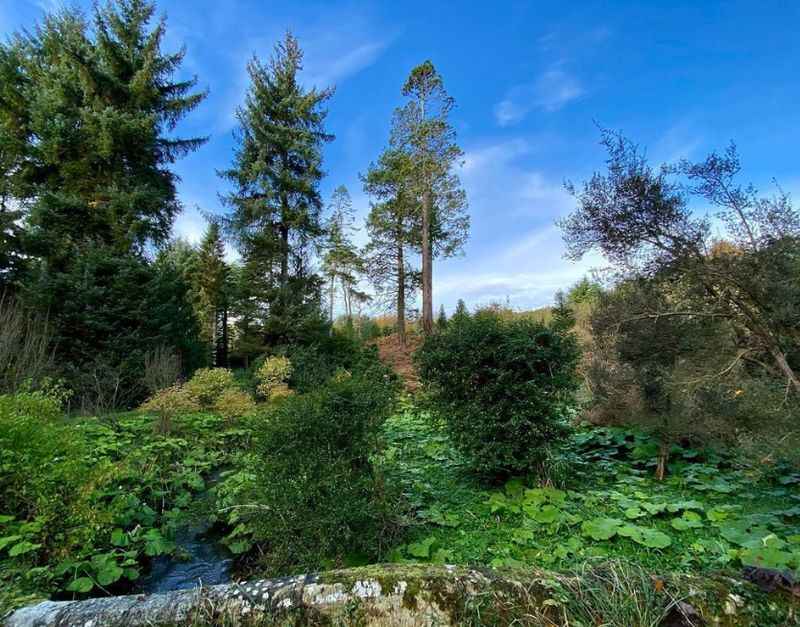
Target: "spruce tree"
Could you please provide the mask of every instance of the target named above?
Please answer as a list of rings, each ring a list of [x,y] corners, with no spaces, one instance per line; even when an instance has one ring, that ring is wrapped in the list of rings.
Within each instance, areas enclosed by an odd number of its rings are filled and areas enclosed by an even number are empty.
[[[168,168],[175,160],[202,145],[204,138],[179,139],[172,135],[178,122],[206,96],[194,91],[196,80],[177,81],[173,78],[180,66],[185,52],[166,53],[161,50],[166,27],[163,18],[150,27],[156,7],[144,0],[119,0],[94,10],[92,30],[77,11],[63,11],[47,17],[34,32],[16,36],[3,52],[20,60],[13,72],[4,71],[3,79],[12,82],[3,90],[4,138],[16,143],[23,156],[13,172],[15,190],[28,209],[32,252],[45,260],[51,269],[65,269],[83,243],[101,244],[120,254],[142,251],[147,243],[167,241],[173,220],[181,208],[175,191],[176,175]]]
[[[247,68],[251,83],[244,105],[237,111],[239,129],[232,167],[221,173],[234,187],[234,191],[224,198],[233,211],[228,225],[244,261],[254,279],[251,297],[261,302],[267,317],[262,321],[266,342],[273,343],[286,341],[299,330],[300,320],[320,314],[320,281],[310,268],[311,247],[322,236],[320,183],[323,144],[334,139],[324,131],[325,104],[333,90],[306,89],[299,83],[303,54],[296,39],[288,32],[284,39],[276,46],[271,60],[266,64],[254,57]]]
[[[409,153],[413,166],[411,177],[416,196],[421,231],[420,242],[422,261],[422,326],[425,333],[431,333],[433,326],[433,259],[438,256],[448,257],[457,254],[462,248],[467,237],[469,225],[466,196],[453,169],[463,153],[455,141],[455,132],[448,119],[455,103],[445,90],[442,79],[430,61],[426,61],[413,69],[402,89],[402,94],[410,100],[395,112],[392,134],[392,146]]]
[[[440,308],[436,322],[437,329],[442,330],[446,329],[447,325],[447,318],[443,303]]]
[[[227,366],[228,344],[228,270],[224,257],[225,250],[221,235],[219,221],[213,219],[209,221],[206,232],[198,250],[193,285],[197,315],[201,329],[201,339],[205,342],[210,354],[210,363],[214,366]]]
[[[466,305],[463,299],[459,299],[456,308],[449,322],[454,323],[468,319],[470,315]]]
[[[2,144],[5,206],[22,210],[25,226],[22,241],[28,272],[21,284],[24,297],[49,315],[57,344],[57,359],[75,390],[107,400],[109,395],[86,388],[98,382],[89,375],[95,371],[131,384],[132,397],[112,401],[125,404],[137,395],[136,380],[141,374],[143,352],[159,346],[178,348],[189,365],[196,332],[193,313],[169,271],[149,261],[144,251],[167,240],[174,218],[180,209],[171,163],[204,142],[203,138],[182,139],[175,137],[176,124],[206,96],[194,90],[195,81],[175,80],[184,52],[164,53],[165,21],[153,22],[154,4],[145,0],[116,0],[103,7],[95,6],[90,23],[76,10],[63,10],[46,17],[36,29],[16,35],[0,47],[0,140]]]
[[[564,291],[558,290],[555,296],[555,305],[552,310],[552,319],[550,324],[551,328],[557,332],[565,333],[573,329],[576,323],[575,314],[563,292]]]

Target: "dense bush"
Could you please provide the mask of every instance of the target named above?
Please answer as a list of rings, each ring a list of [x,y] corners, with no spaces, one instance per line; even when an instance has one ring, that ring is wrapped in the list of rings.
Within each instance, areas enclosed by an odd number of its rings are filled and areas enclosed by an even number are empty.
[[[257,388],[258,393],[266,399],[270,399],[276,396],[285,396],[288,391],[288,387],[286,383],[292,372],[292,365],[289,359],[283,356],[272,356],[265,359],[256,372],[256,376],[259,382]]]
[[[313,343],[292,346],[286,349],[286,355],[292,363],[292,372],[289,382],[290,387],[300,393],[313,391],[333,376],[338,370],[343,369],[355,375],[382,368],[377,356],[377,349],[373,346],[364,346],[361,342],[335,330],[332,335],[316,337]]]
[[[241,418],[254,412],[256,408],[256,404],[253,398],[245,391],[231,388],[222,392],[215,402],[212,409],[218,415],[225,418],[228,422]]]
[[[661,315],[649,312],[701,311],[694,294],[685,283],[668,276],[621,282],[599,297],[591,317],[592,342],[587,353],[585,379],[591,395],[587,415],[591,422],[608,425],[636,425],[653,434],[659,441],[657,475],[663,478],[672,444],[689,441],[695,445],[737,446],[761,457],[792,457],[799,438],[792,403],[787,403],[786,382],[763,371],[763,361],[740,346],[741,338],[729,320],[701,315]]]
[[[2,505],[1,513],[16,512],[26,517],[44,514],[44,510],[52,508],[74,489],[78,473],[72,473],[70,468],[81,454],[80,443],[60,424],[61,410],[58,399],[44,392],[31,392],[12,395],[0,395],[0,501]]]
[[[576,386],[575,370],[578,357],[577,345],[572,335],[559,333],[548,327],[528,319],[504,319],[495,312],[486,309],[470,316],[465,313],[454,317],[445,329],[427,338],[415,356],[420,376],[426,388],[430,407],[446,424],[456,445],[472,458],[478,471],[499,475],[528,472],[545,459],[549,447],[565,435],[564,411]]]
[[[145,355],[164,346],[178,354],[184,368],[190,372],[203,358],[202,345],[197,338],[197,323],[188,301],[188,286],[173,266],[151,263],[137,255],[122,255],[101,246],[88,246],[67,272],[42,272],[25,292],[26,301],[42,312],[48,312],[48,324],[51,330],[58,373],[75,393],[71,406],[85,413],[100,413],[122,407],[136,407],[150,393],[145,382]]]
[[[379,447],[379,429],[391,410],[396,389],[395,380],[384,371],[380,376],[337,376],[314,392],[290,397],[260,424],[254,472],[257,476],[251,524],[268,572],[282,574],[347,563],[359,556],[374,558],[382,553],[393,533],[391,500],[387,495],[381,478],[370,462]]]
[[[141,410],[154,413],[159,417],[156,426],[157,431],[163,434],[169,433],[172,428],[172,420],[179,415],[199,411],[201,406],[196,397],[187,387],[176,384],[176,385],[157,391],[141,406]]]
[[[224,368],[201,368],[195,372],[191,379],[184,385],[188,393],[199,405],[202,409],[208,409],[212,407],[225,390],[237,387],[233,373],[229,370]]]

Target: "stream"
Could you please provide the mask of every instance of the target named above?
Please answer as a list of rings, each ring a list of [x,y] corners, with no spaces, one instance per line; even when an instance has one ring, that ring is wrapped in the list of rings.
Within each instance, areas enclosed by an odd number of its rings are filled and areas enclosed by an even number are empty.
[[[230,572],[232,561],[230,552],[218,540],[212,532],[208,517],[204,516],[182,527],[176,534],[174,538],[177,547],[176,554],[160,556],[154,560],[149,576],[143,581],[142,592],[147,593],[158,593],[226,583],[231,580]],[[214,499],[209,487],[218,479],[218,474],[211,477],[206,491],[200,498],[201,505],[213,506]]]

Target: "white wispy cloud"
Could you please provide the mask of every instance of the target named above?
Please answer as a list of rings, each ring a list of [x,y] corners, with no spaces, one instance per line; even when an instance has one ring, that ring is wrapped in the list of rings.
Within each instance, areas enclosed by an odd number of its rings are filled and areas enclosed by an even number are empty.
[[[451,311],[460,297],[470,306],[509,300],[512,307],[527,309],[551,303],[555,292],[568,287],[597,267],[606,265],[600,256],[591,255],[576,263],[564,259],[565,247],[556,221],[573,209],[574,202],[559,181],[538,165],[544,163],[556,140],[544,137],[519,137],[470,148],[466,152],[460,174],[469,199],[472,222],[472,235],[463,258],[439,261],[434,276],[434,296],[437,303],[442,303]]]
[[[304,67],[299,79],[305,87],[323,89],[341,84],[374,64],[395,39],[396,33],[378,27],[365,15],[348,10],[344,12],[333,10],[320,15],[313,23],[304,23],[299,27],[291,30],[298,39],[304,54]],[[253,54],[266,62],[273,54],[275,44],[284,36],[285,28],[274,27],[266,34],[262,32],[257,36],[245,38],[243,44],[227,56],[232,67],[231,78],[222,88],[225,94],[222,98],[223,103],[217,131],[225,132],[236,126],[235,109],[243,103],[249,83],[246,67]],[[330,23],[347,23],[348,29],[330,29]]]
[[[509,126],[520,121],[534,109],[538,109],[548,112],[554,112],[559,110],[569,103],[579,98],[585,94],[585,90],[577,78],[568,73],[560,63],[552,66],[538,77],[534,82],[518,85],[510,89],[502,100],[495,105],[494,112],[497,123],[501,126]]]
[[[487,213],[493,216],[497,208],[502,207],[504,214],[511,216],[536,216],[540,219],[561,215],[573,202],[560,181],[552,180],[541,170],[531,166],[526,162],[547,152],[544,140],[514,138],[466,150],[459,175],[468,195],[473,213],[480,215]]]
[[[349,47],[352,42],[341,40],[331,42],[330,47],[324,46],[320,48],[314,45],[306,51],[306,73],[304,77],[304,83],[321,88],[334,86],[373,64],[389,44],[390,39],[362,42],[353,47]]]
[[[671,163],[694,156],[697,151],[704,143],[704,137],[695,127],[693,120],[689,117],[685,117],[670,126],[653,145],[652,158],[657,163],[665,162]]]

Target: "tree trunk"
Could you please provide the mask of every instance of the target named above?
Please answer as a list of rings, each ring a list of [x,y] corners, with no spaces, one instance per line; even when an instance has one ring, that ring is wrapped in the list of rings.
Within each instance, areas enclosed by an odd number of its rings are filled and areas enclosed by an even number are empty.
[[[335,274],[332,272],[331,277],[329,293],[329,315],[331,326],[331,334],[333,330],[334,316],[334,309],[335,287]]]
[[[218,364],[227,368],[229,365],[228,352],[229,337],[228,330],[228,309],[227,304],[224,304],[221,309],[221,326],[220,341],[218,351]]]
[[[210,344],[210,359],[212,367],[218,367],[218,320],[219,310],[215,306],[212,314],[210,317],[211,326],[210,333],[211,331]]]
[[[427,188],[423,194],[422,239],[422,324],[424,335],[431,335],[433,327],[432,288],[432,258],[431,235],[431,192]]]
[[[800,380],[788,362],[785,355],[778,346],[773,345],[770,349],[773,358],[781,371],[787,377],[787,385],[791,387],[795,393],[800,393]]]
[[[397,324],[397,331],[401,346],[405,348],[406,342],[405,313],[406,306],[405,301],[405,278],[404,255],[402,243],[398,246],[397,253],[397,310],[396,314]]]
[[[281,248],[280,275],[280,282],[282,292],[286,289],[288,282],[288,270],[289,248],[288,240],[289,238],[289,230],[287,226],[281,225],[280,230],[282,250]]]
[[[661,481],[664,479],[666,472],[666,468],[669,456],[670,445],[662,442],[660,445],[655,476],[657,480]]]

